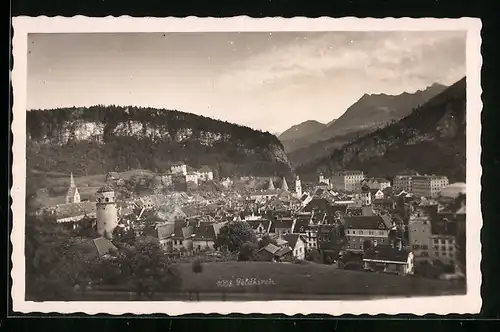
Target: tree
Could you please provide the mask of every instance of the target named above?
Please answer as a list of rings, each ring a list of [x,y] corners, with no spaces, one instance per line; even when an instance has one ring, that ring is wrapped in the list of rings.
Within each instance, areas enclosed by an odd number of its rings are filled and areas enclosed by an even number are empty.
[[[244,243],[248,242],[256,244],[257,240],[255,233],[249,224],[243,221],[232,221],[226,225],[221,228],[219,233],[215,241],[215,246],[217,250],[228,250],[232,252],[236,252],[240,250],[240,249]]]
[[[241,247],[238,257],[238,261],[250,261],[255,260],[255,254],[258,249],[258,245],[254,243],[250,242],[245,242]]]
[[[363,250],[366,251],[372,248],[372,244],[371,240],[366,240],[364,241],[363,242]]]
[[[74,285],[90,280],[98,259],[96,253],[86,253],[78,247],[77,238],[72,237],[69,232],[52,218],[41,220],[31,216],[26,216],[25,241],[26,279],[26,295],[36,300],[66,300],[71,298]]]
[[[268,245],[268,244],[272,244],[277,246],[278,245],[276,240],[270,237],[271,236],[267,234],[263,236],[259,242],[258,245],[259,248],[262,248]]]
[[[320,262],[321,258],[320,252],[316,249],[311,249],[311,250],[307,252],[305,257],[307,261],[318,262]]]
[[[135,241],[133,246],[123,250],[120,260],[122,268],[122,273],[128,277],[128,282],[130,287],[135,290],[137,296],[140,298],[145,295],[151,299],[155,292],[159,290],[174,286],[179,280],[174,272],[162,251],[157,240],[153,238],[145,237],[141,237]]]

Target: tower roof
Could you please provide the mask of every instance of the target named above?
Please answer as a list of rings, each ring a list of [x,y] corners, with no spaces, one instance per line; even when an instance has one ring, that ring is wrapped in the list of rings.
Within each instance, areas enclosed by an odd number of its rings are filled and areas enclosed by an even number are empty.
[[[115,190],[110,186],[106,184],[98,190],[97,193],[112,192]]]
[[[288,185],[286,181],[286,179],[284,176],[283,179],[281,189],[284,190],[288,190]]]
[[[72,172],[70,174],[70,188],[72,188],[76,187],[76,186]]]
[[[274,179],[270,178],[269,183],[268,190],[273,190],[275,189],[274,185],[273,180]]]

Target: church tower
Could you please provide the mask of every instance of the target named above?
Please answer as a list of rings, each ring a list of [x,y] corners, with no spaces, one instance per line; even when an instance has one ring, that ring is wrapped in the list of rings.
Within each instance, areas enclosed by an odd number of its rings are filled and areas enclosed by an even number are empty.
[[[80,195],[76,186],[73,176],[72,172],[70,175],[70,184],[66,197],[65,202],[68,203],[79,203],[80,201]]]
[[[300,198],[302,195],[302,190],[301,181],[299,177],[300,176],[296,176],[295,185],[295,191],[298,198]]]
[[[103,237],[106,232],[108,236],[111,237],[114,230],[118,224],[117,209],[115,199],[115,193],[113,189],[109,186],[105,185],[97,191],[96,197],[97,199],[96,207],[97,227],[97,232]]]
[[[275,189],[272,177],[271,177],[269,181],[268,191],[269,190],[275,190]]]
[[[288,191],[289,187],[288,189],[288,183],[287,185],[286,179],[284,176],[282,182],[281,190],[286,191]]]

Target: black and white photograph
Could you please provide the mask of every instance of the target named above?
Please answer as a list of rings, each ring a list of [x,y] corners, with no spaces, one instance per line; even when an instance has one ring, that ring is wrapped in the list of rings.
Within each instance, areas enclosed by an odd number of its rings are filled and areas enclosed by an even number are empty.
[[[54,18],[14,18],[13,121],[13,171],[12,292],[14,310],[23,312],[146,313],[324,313],[328,314],[429,313],[476,313],[481,308],[480,231],[482,223],[480,209],[481,21],[474,19],[254,19],[247,17],[226,19]]]

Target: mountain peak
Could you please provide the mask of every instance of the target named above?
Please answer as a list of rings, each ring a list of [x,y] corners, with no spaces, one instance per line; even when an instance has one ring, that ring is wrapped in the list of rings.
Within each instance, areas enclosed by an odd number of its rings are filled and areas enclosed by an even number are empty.
[[[314,133],[320,131],[326,127],[326,124],[320,122],[315,120],[307,120],[291,127],[278,136],[281,141],[288,140],[292,140],[300,138]]]

